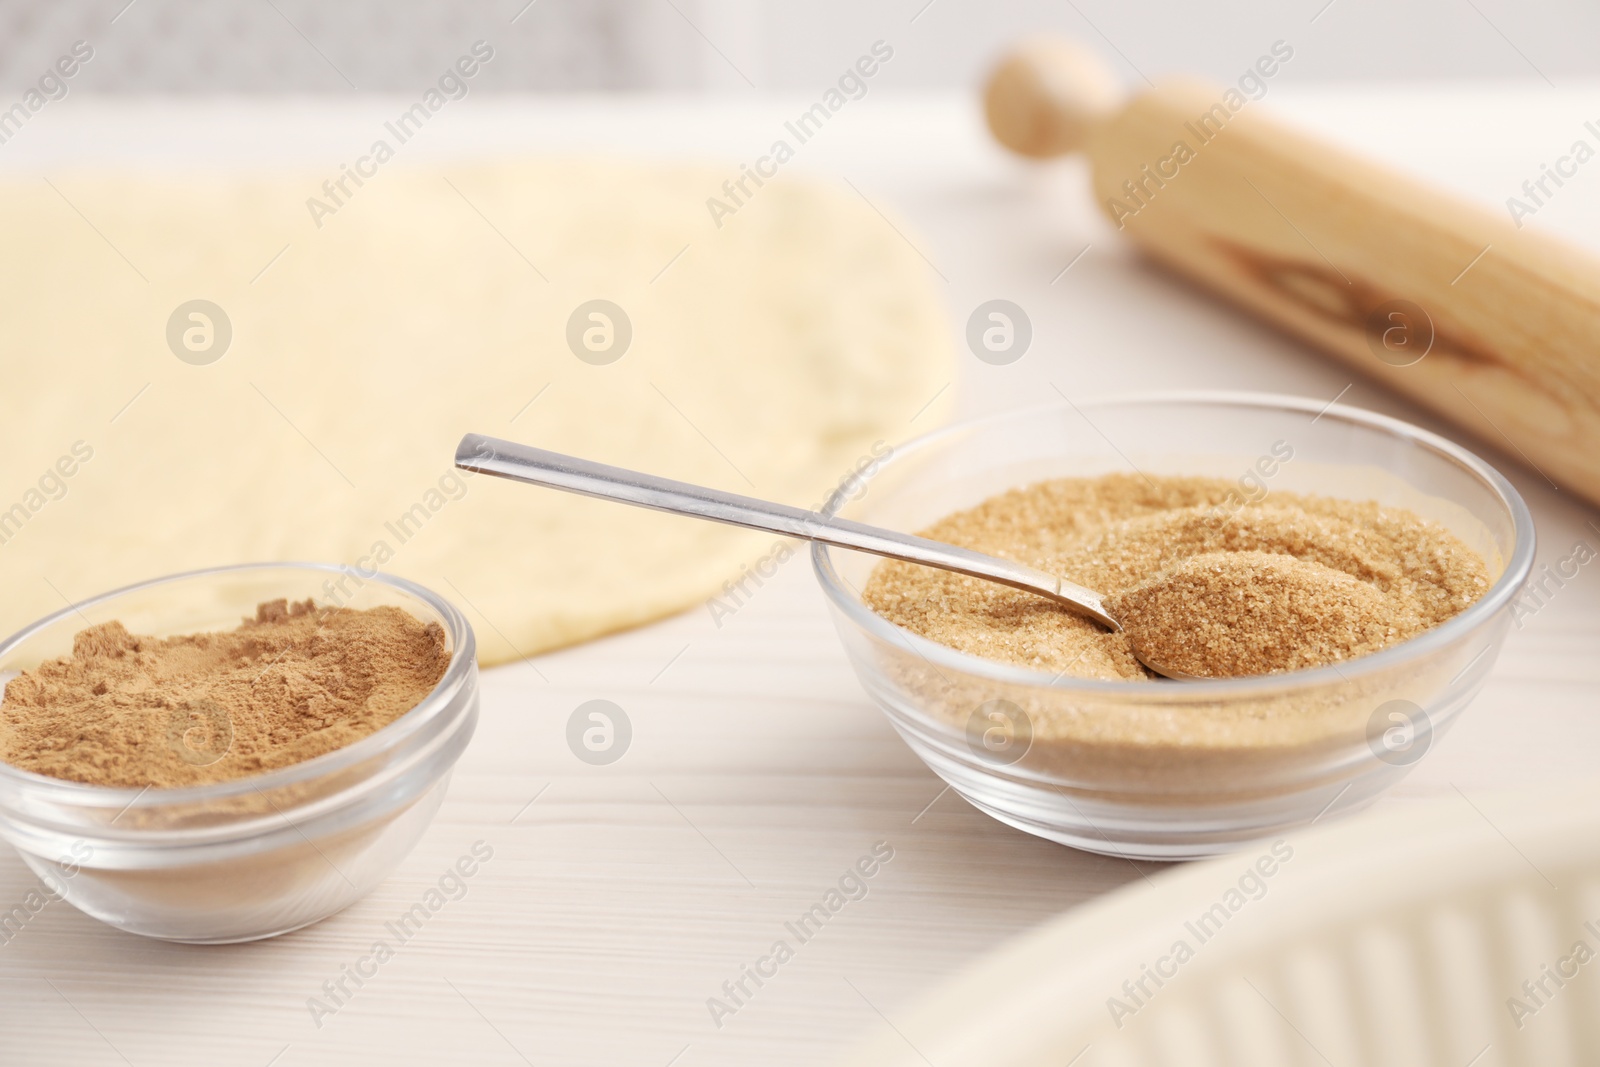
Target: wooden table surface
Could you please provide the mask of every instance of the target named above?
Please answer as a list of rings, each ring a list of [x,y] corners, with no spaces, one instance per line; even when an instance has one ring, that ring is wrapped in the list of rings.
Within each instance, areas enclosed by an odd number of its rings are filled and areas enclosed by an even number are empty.
[[[719,628],[706,610],[484,675],[481,724],[436,821],[410,859],[371,896],[331,920],[271,942],[216,948],[174,946],[120,934],[56,902],[0,947],[0,1064],[181,1065],[439,1064],[770,1065],[827,1062],[855,1039],[893,1027],[909,1003],[969,961],[1042,919],[1156,870],[1066,849],[994,823],[953,795],[912,756],[856,685],[801,553]],[[1064,392],[1074,398],[1147,387],[1247,388],[1345,399],[1461,436],[1407,404],[1140,262],[1091,209],[1077,163],[1032,172],[992,148],[966,99],[873,97],[845,111],[792,165],[843,177],[898,220],[937,273],[955,337],[978,302],[1001,296],[1021,304],[1035,325],[1033,347],[1020,362],[997,368],[963,354],[956,389],[962,414],[981,414]],[[1482,697],[1380,811],[1416,801],[1592,775],[1600,738],[1592,697],[1600,679],[1600,580],[1587,568],[1512,636]],[[1544,85],[1305,92],[1275,89],[1268,104],[1338,138],[1497,206],[1571,143],[1600,109],[1600,87],[1553,89]],[[131,105],[72,98],[6,145],[0,167],[38,171],[108,160],[329,163],[395,102]],[[413,159],[568,149],[651,157],[754,159],[802,102],[516,101],[474,97],[420,138]],[[732,1015],[714,1020],[707,1005],[879,841],[894,849],[862,899],[850,903]],[[307,1005],[477,841],[494,850],[459,898],[445,906],[334,1014],[317,1019]],[[1544,562],[1600,540],[1593,511],[1515,462],[1488,426],[1472,445],[1502,465],[1535,509]],[[582,764],[563,741],[568,714],[594,697],[617,702],[634,724],[630,750],[609,767]],[[1536,221],[1600,246],[1600,165],[1570,181]],[[35,880],[11,854],[0,858],[0,906],[23,899]]]

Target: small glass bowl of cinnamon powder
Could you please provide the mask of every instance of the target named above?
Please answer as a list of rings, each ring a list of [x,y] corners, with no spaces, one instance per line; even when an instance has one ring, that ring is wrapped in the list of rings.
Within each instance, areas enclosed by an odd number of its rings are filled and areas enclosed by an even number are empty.
[[[1511,604],[1531,569],[1535,541],[1531,516],[1514,488],[1488,464],[1449,440],[1391,418],[1310,399],[1237,393],[1164,395],[1031,409],[954,426],[909,443],[835,497],[829,508],[842,516],[940,539],[1025,563],[1101,591],[1200,681],[1155,679],[1131,653],[1127,634],[1112,634],[1038,597],[972,578],[815,545],[812,558],[844,644],[863,686],[921,758],[972,804],[1015,827],[1085,850],[1155,859],[1198,857],[1362,806],[1400,779],[1430,748],[1480,688],[1512,623]]]
[[[326,918],[368,893],[412,850],[441,804],[452,768],[476,728],[478,680],[472,629],[450,602],[407,580],[333,565],[286,563],[222,567],[145,582],[76,604],[0,642],[0,837],[12,844],[44,884],[23,906],[31,912],[58,897],[118,929],[177,942],[224,943],[271,937]]]

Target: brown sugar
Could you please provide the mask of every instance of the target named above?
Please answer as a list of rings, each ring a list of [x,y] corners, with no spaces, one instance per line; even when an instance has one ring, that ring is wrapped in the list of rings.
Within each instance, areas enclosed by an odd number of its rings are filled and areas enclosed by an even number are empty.
[[[1111,596],[1106,603],[1145,662],[1193,676],[1223,677],[1282,672],[1329,664],[1378,650],[1396,641],[1402,627],[1391,599],[1364,581],[1324,565],[1287,555],[1258,552],[1217,552],[1191,557],[1122,593]]]
[[[103,786],[169,788],[222,782],[292,765],[348,745],[379,730],[418,704],[438,683],[450,661],[442,629],[389,605],[365,610],[338,609],[278,600],[259,605],[255,616],[234,630],[162,638],[131,635],[119,621],[105,622],[76,634],[72,656],[48,661],[8,681],[0,708],[0,761],[46,776]]]
[[[1190,674],[1216,676],[1274,673],[1340,662],[1399,643],[1447,620],[1477,600],[1490,586],[1485,560],[1444,527],[1404,510],[1359,502],[1275,491],[1267,500],[1240,504],[1235,482],[1197,477],[1117,476],[1059,479],[1004,493],[933,524],[922,535],[1028,564],[1106,594],[1108,606],[1140,630],[1140,648],[1152,659]],[[1060,676],[1134,680],[1152,677],[1132,653],[1127,633],[1113,633],[1039,597],[978,579],[895,561],[877,565],[863,593],[867,605],[897,625],[963,652]]]

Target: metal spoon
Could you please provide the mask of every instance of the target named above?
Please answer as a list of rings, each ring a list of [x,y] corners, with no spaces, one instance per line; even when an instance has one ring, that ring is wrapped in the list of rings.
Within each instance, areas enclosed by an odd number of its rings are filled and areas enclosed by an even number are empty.
[[[454,463],[458,468],[613,501],[814,541],[972,576],[1042,596],[1115,632],[1123,626],[1107,611],[1102,594],[1037,569],[956,546],[798,508],[655,476],[478,434],[466,434],[458,446]],[[1135,646],[1134,653],[1150,670],[1170,678],[1193,677],[1148,661]]]

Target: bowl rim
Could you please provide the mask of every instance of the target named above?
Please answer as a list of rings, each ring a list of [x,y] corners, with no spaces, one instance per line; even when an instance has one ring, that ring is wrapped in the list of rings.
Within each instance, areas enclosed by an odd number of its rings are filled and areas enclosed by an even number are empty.
[[[271,561],[221,565],[171,574],[126,585],[74,603],[21,629],[0,642],[0,661],[24,641],[88,608],[159,586],[250,571],[307,571],[351,577],[361,584],[379,583],[424,602],[442,618],[453,647],[451,661],[441,679],[420,702],[392,722],[350,745],[282,768],[216,783],[172,788],[104,786],[41,775],[0,761],[0,810],[10,806],[4,798],[9,792],[25,790],[56,802],[86,808],[144,809],[219,800],[256,792],[264,793],[333,774],[405,745],[445,713],[458,692],[477,672],[475,634],[462,613],[449,601],[420,584],[387,573],[343,564],[291,561]]]
[[[1076,402],[1067,400],[1008,409],[946,425],[900,445],[872,471],[849,481],[851,488],[868,483],[887,467],[959,434],[1050,412],[1082,414],[1084,409],[1137,405],[1216,405],[1304,412],[1382,431],[1447,458],[1497,494],[1512,520],[1515,542],[1500,577],[1474,604],[1442,624],[1379,652],[1335,664],[1282,673],[1231,678],[1186,680],[1179,686],[1166,679],[1110,680],[1067,677],[991,660],[945,646],[888,621],[851,593],[834,566],[832,547],[815,541],[811,547],[813,570],[826,596],[846,617],[875,637],[907,647],[937,668],[944,667],[992,682],[1107,696],[1120,695],[1139,700],[1174,697],[1211,703],[1235,694],[1255,697],[1267,692],[1345,683],[1387,670],[1447,646],[1497,612],[1519,592],[1532,568],[1537,541],[1532,515],[1520,493],[1494,466],[1452,440],[1400,419],[1361,408],[1304,396],[1240,390],[1166,390],[1110,394]],[[846,501],[843,485],[828,498],[822,513],[832,516]]]

